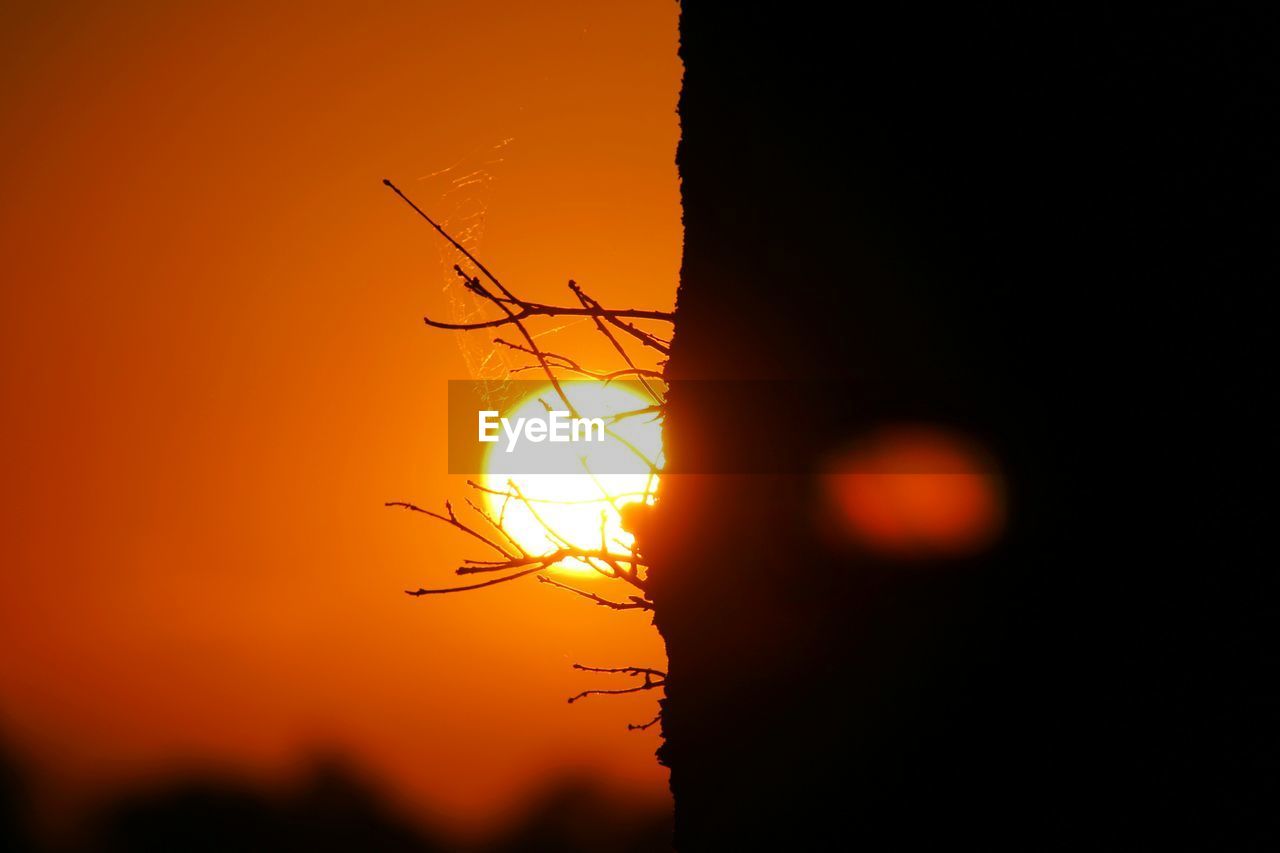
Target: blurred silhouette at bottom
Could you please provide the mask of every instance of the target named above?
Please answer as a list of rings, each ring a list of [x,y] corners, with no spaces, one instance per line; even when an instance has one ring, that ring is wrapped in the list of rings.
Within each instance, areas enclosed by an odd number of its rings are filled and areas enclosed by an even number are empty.
[[[27,805],[26,801],[24,779],[18,767],[10,758],[4,741],[0,737],[0,853],[26,853],[35,849],[33,844],[26,832],[25,810]]]
[[[73,841],[57,845],[39,843],[28,826],[28,790],[20,767],[0,748],[0,852],[11,853],[145,853],[152,851],[371,851],[506,853],[510,851],[617,851],[627,853],[670,850],[671,817],[668,809],[632,804],[583,779],[561,778],[551,782],[514,822],[486,839],[464,840],[441,830],[429,829],[396,813],[377,791],[340,759],[315,762],[314,769],[295,785],[276,789],[241,779],[212,777],[188,778],[122,796],[106,804],[76,829]]]

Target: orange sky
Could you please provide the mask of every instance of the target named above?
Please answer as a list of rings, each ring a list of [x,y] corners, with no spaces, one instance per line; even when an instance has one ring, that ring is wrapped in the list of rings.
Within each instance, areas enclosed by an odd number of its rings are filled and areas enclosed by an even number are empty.
[[[0,231],[4,478],[0,580],[0,735],[35,765],[48,792],[82,792],[178,770],[211,766],[278,775],[314,748],[341,749],[394,790],[404,806],[475,824],[497,815],[557,771],[586,768],[629,790],[664,797],[665,776],[651,756],[658,737],[624,728],[654,715],[653,695],[565,704],[565,696],[596,685],[569,664],[660,664],[661,644],[643,614],[615,614],[530,582],[422,601],[398,591],[443,579],[469,549],[457,535],[381,505],[390,498],[435,503],[463,488],[445,473],[445,381],[468,376],[455,338],[423,327],[421,315],[446,313],[438,240],[378,183],[389,176],[430,210],[443,190],[424,176],[510,138],[490,188],[482,257],[527,297],[556,301],[571,276],[605,301],[670,309],[680,260],[675,2],[507,2],[6,4],[0,15]]]

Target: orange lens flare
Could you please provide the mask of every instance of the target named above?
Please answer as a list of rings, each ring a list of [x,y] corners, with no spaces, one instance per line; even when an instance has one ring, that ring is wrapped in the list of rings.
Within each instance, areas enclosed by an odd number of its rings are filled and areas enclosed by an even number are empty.
[[[834,457],[822,479],[828,517],[835,516],[840,537],[863,549],[886,556],[912,559],[971,555],[990,545],[1004,526],[1004,501],[1001,480],[987,456],[972,444],[938,427],[900,427],[881,430]]]

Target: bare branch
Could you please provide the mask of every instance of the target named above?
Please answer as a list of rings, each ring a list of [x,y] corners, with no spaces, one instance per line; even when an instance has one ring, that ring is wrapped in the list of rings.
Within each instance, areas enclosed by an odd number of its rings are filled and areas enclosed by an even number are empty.
[[[660,713],[646,723],[638,724],[628,724],[627,729],[630,731],[641,731],[646,730],[659,722],[662,718],[662,714]]]
[[[468,276],[459,266],[454,265],[455,272],[467,282],[467,287],[476,293],[488,299],[500,309],[510,319],[527,343],[530,349],[538,360],[555,391],[573,417],[578,417],[578,412],[566,395],[558,379],[548,362],[545,355],[538,346],[533,336],[524,324],[508,306],[509,302],[518,302],[513,295],[490,275],[490,279],[501,289],[508,299],[498,299],[484,289],[478,279]]]
[[[544,554],[517,557],[504,561],[484,561],[466,560],[466,564],[455,570],[458,575],[476,574],[520,568],[533,565],[551,567],[564,560],[572,558],[582,560],[621,561],[630,563],[631,555],[612,553],[604,549],[588,549],[571,546],[565,546]]]
[[[651,492],[621,492],[605,497],[565,500],[549,498],[540,498],[525,496],[524,500],[536,503],[558,505],[578,505],[608,503],[627,497],[647,497]],[[517,495],[512,492],[493,489],[482,485],[471,480],[466,480],[467,485],[479,491],[498,497],[517,499]]]
[[[564,355],[543,350],[548,359],[555,359],[562,363],[552,364],[555,368],[567,370],[576,374],[607,383],[626,376],[646,377],[660,379],[665,375],[661,371],[638,368],[633,364],[628,368],[609,372],[595,371],[582,367],[579,363]],[[531,350],[500,338],[495,338],[493,343],[535,356]],[[529,365],[512,369],[512,373],[522,372],[538,368],[538,366]]]
[[[566,364],[553,363],[551,366],[556,369],[561,369],[587,378],[601,381],[606,384],[625,377],[636,377],[647,376],[651,378],[662,378],[663,374],[657,371],[642,369],[623,369],[606,372],[598,372],[574,368]],[[511,374],[517,374],[540,369],[540,365],[524,365],[509,369]]]
[[[567,699],[568,704],[572,704],[584,698],[595,695],[622,695],[641,692],[663,686],[665,682],[659,681],[657,682],[648,682],[628,688],[616,689],[598,689],[586,690]]]
[[[644,564],[636,562],[634,554],[622,555],[609,552],[606,545],[597,551],[576,547],[549,524],[527,498],[513,480],[508,480],[508,487],[550,537],[562,545],[555,553],[561,554],[561,559],[572,557],[579,559],[603,576],[613,578],[622,578],[643,591],[646,587],[644,581],[638,576],[638,567]],[[596,561],[604,563],[608,569],[599,567]],[[629,564],[630,568],[624,568],[623,563]]]
[[[658,684],[651,684],[649,685],[639,685],[631,688],[617,689],[601,689],[585,690],[567,699],[568,704],[572,704],[584,698],[596,695],[622,695],[640,692],[662,685]]]
[[[600,317],[593,315],[592,319],[597,329],[610,343],[621,356],[629,368],[635,370],[636,366],[627,351],[610,331]],[[585,291],[571,279],[568,286],[578,299],[584,308],[602,309],[601,305],[585,293]],[[656,402],[661,402],[661,398],[641,375],[639,380],[651,398]],[[610,323],[617,322],[616,319],[610,319]]]
[[[558,541],[564,546],[570,546],[569,541],[552,528],[545,520],[512,479],[508,479],[507,484],[508,488],[526,508],[535,520],[554,541]]]
[[[675,312],[635,309],[608,309],[571,281],[569,286],[580,304],[576,306],[552,305],[520,299],[477,258],[388,179],[383,182],[487,280],[487,284],[455,264],[453,268],[467,291],[492,304],[503,316],[490,320],[465,323],[447,323],[424,318],[431,327],[453,330],[469,330],[514,326],[525,344],[496,339],[495,343],[532,356],[538,362],[512,372],[541,369],[570,415],[579,416],[561,384],[558,373],[564,371],[606,383],[624,377],[636,377],[659,405],[610,417],[610,425],[626,417],[661,411],[661,396],[646,380],[663,378],[662,371],[637,366],[613,329],[667,356],[671,342],[636,325],[635,321],[675,323]],[[646,586],[640,576],[641,562],[633,542],[629,554],[611,552],[607,511],[601,510],[599,549],[577,547],[548,524],[537,509],[537,504],[609,504],[617,511],[621,497],[648,497],[658,470],[656,464],[606,425],[606,430],[647,463],[651,472],[645,492],[611,496],[601,485],[601,500],[565,501],[529,498],[509,479],[507,491],[490,489],[468,480],[468,486],[503,499],[497,518],[476,502],[465,501],[492,531],[463,522],[446,501],[444,515],[406,502],[387,503],[443,521],[485,544],[503,558],[487,560],[465,559],[457,574],[501,573],[500,577],[465,586],[405,591],[416,596],[466,591],[501,584],[550,568],[567,559],[579,559],[604,577],[621,578],[643,591]],[[589,318],[623,359],[627,367],[612,372],[587,369],[570,357],[541,349],[526,322],[543,317]],[[519,543],[506,526],[507,507],[513,500],[523,504],[547,535],[551,551],[535,555]],[[539,581],[566,590],[612,609],[652,609],[652,603],[642,595],[631,595],[627,601],[612,601],[541,575]],[[572,700],[596,693],[624,693],[660,686],[658,671],[633,668],[621,670],[594,670],[616,672],[644,678],[644,684],[624,690],[588,691]],[[616,542],[625,551],[627,544]]]
[[[644,678],[641,683],[628,688],[612,689],[596,689],[584,691],[566,700],[571,704],[583,698],[594,695],[621,695],[645,691],[664,686],[666,673],[660,670],[644,667],[601,668],[574,664],[573,668],[583,671],[600,673],[621,674]]]
[[[522,555],[528,555],[528,552],[510,532],[506,529],[504,519],[505,512],[508,501],[504,500],[499,518],[495,519],[485,509],[468,498],[464,498],[464,502],[492,528],[498,532],[517,551]]]
[[[617,602],[606,599],[598,595],[559,582],[539,574],[538,581],[575,594],[592,601],[597,604],[615,610],[652,610],[652,602],[639,596],[631,596],[628,602]]]
[[[384,178],[383,183],[389,188],[454,247],[459,252],[507,295],[512,296],[489,270],[463,246],[412,201],[394,184],[388,179]]]
[[[414,590],[405,590],[406,594],[417,597],[425,595],[443,594],[468,591],[496,585],[517,579],[541,570],[546,567],[540,564],[533,567],[511,575],[471,585],[458,587],[429,589],[421,588]]]
[[[655,404],[655,405],[629,410],[608,416],[611,423],[616,423],[622,420],[636,417],[648,414],[663,414],[665,409],[663,404]]]
[[[534,317],[544,316],[549,317],[570,316],[602,318],[612,323],[620,323],[619,318],[643,319],[672,322],[674,316],[669,312],[644,309],[613,309],[547,305],[536,303],[527,303],[516,300],[491,300],[497,302],[522,306],[517,310],[505,317],[468,323],[451,323],[424,317],[424,321],[428,326],[445,330],[472,331],[515,324]],[[620,324],[630,334],[638,334],[655,341],[660,339],[629,324]],[[659,351],[668,353],[664,345]]]
[[[646,675],[662,678],[666,678],[667,672],[649,667],[628,666],[622,667],[593,667],[575,663],[572,668],[581,671],[608,674],[621,674],[637,676]]]
[[[453,510],[450,502],[446,501],[445,505],[447,517],[431,511],[423,509],[411,503],[398,501],[393,501],[383,504],[388,507],[400,507],[444,522],[462,531],[484,543],[505,557],[512,558],[516,555],[459,520]]]

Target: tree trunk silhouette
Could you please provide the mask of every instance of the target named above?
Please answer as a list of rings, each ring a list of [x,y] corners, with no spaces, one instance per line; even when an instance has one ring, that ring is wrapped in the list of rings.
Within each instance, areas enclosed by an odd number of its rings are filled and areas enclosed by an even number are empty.
[[[1268,219],[1252,217],[1243,204],[1273,197],[1277,74],[1266,21],[1190,5],[1156,12],[1032,4],[899,10],[685,0],[680,31],[686,72],[680,104],[685,250],[668,378],[667,469],[652,522],[641,531],[656,619],[669,653],[660,758],[670,768],[680,850],[847,840],[868,847],[965,840],[1001,848],[1268,839],[1259,776],[1275,753],[1249,742],[1265,687],[1234,672],[1264,673],[1250,578],[1263,563],[1261,508],[1239,488],[1250,454],[1269,444],[1248,416],[1263,378],[1253,284],[1273,275]],[[834,549],[814,532],[814,468],[846,438],[882,424],[925,421],[956,429],[986,444],[1005,476],[1010,516],[1001,542],[978,558],[907,563]]]

